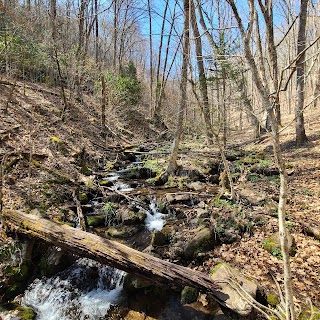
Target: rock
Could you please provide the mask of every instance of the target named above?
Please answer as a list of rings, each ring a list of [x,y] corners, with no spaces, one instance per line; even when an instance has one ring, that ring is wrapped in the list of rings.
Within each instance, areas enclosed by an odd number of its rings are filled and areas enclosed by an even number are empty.
[[[140,211],[136,213],[128,208],[121,208],[117,210],[117,216],[121,217],[121,220],[123,224],[127,225],[131,225],[144,222],[147,216],[145,212]]]
[[[143,226],[139,225],[127,226],[129,225],[123,225],[119,226],[115,226],[108,228],[107,232],[106,230],[107,235],[111,236],[112,237],[122,239],[126,239],[131,237],[136,234],[140,231],[142,230]]]
[[[224,229],[224,231],[223,232],[218,234],[218,236],[221,242],[226,244],[230,244],[241,240],[241,236],[238,234],[234,228],[229,228],[231,229]]]
[[[100,214],[98,215],[94,215],[86,216],[86,221],[88,226],[95,227],[105,226],[106,222],[106,215],[104,214]]]
[[[103,180],[101,181],[100,182],[100,186],[110,187],[113,186],[113,182],[109,180]]]
[[[280,237],[278,232],[272,234],[268,239],[263,242],[263,248],[273,255],[279,258],[283,257],[282,256],[281,250]],[[288,234],[288,238],[289,252],[290,256],[294,256],[296,252],[296,245],[294,237],[290,234]]]
[[[196,182],[192,182],[186,186],[188,187],[188,188],[195,191],[204,191],[206,188],[206,184],[204,183],[198,182],[200,181],[194,181]]]
[[[153,285],[151,282],[146,279],[137,276],[132,274],[127,274],[124,280],[124,282],[123,287],[126,292],[130,294],[131,293],[137,289],[140,289],[149,287]]]
[[[119,173],[122,179],[143,179],[154,178],[156,175],[156,173],[151,170],[151,169],[143,167],[133,167],[120,171]]]
[[[220,175],[218,174],[212,174],[214,175],[210,175],[208,179],[208,180],[211,184],[215,184],[219,185],[220,180],[219,179]]]
[[[166,200],[168,204],[170,204],[180,202],[190,201],[190,198],[191,200],[190,194],[186,193],[167,193],[166,196]]]
[[[199,291],[195,288],[189,286],[185,286],[181,292],[181,298],[180,300],[181,304],[189,304],[196,301],[198,297]]]
[[[256,205],[260,204],[265,201],[267,197],[265,194],[258,192],[252,187],[253,188],[247,187],[245,187],[242,185],[236,189],[240,197],[244,198],[251,203],[251,204]]]
[[[219,175],[220,172],[224,170],[224,167],[222,162],[215,160],[210,160],[207,165],[208,169],[208,173],[211,175]]]
[[[156,231],[152,234],[152,238],[151,242],[152,246],[162,246],[168,243],[168,235],[164,232],[162,230],[160,231]]]
[[[206,227],[202,229],[188,242],[184,251],[184,257],[188,259],[191,259],[197,251],[200,251],[208,249],[212,244],[213,237],[212,233],[210,229]]]
[[[219,292],[216,292],[216,296],[220,299],[225,303],[226,307],[234,311],[238,314],[242,316],[249,316],[253,309],[250,303],[242,298],[237,291],[226,282],[231,278],[236,281],[239,287],[246,291],[246,293],[250,295],[254,298],[256,297],[257,289],[257,285],[242,275],[238,269],[232,268],[229,264],[225,263],[221,263],[216,266],[212,268],[210,277],[215,281],[219,282],[219,283],[222,288]]]
[[[156,320],[155,318],[148,316],[145,315],[145,313],[141,313],[137,311],[132,310],[131,309],[123,319],[124,320]]]

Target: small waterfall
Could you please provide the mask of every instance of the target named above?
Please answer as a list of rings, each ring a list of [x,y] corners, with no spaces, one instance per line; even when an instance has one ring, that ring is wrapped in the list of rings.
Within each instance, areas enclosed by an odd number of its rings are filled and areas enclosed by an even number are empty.
[[[163,227],[165,224],[165,218],[164,220],[165,215],[159,212],[154,201],[151,201],[150,206],[149,204],[150,211],[146,211],[147,216],[146,221],[146,226],[150,232],[154,230],[157,231],[161,231]]]
[[[80,258],[73,266],[51,278],[36,279],[29,287],[26,291],[22,300],[22,304],[33,308],[37,314],[36,320],[87,320],[105,319],[111,306],[116,304],[120,301],[123,281],[125,272],[110,267],[104,266],[87,258]]]

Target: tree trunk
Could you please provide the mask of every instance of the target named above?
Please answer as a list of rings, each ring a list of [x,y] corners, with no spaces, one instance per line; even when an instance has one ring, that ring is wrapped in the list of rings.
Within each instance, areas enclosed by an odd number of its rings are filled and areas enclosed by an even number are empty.
[[[298,146],[302,145],[307,142],[307,138],[305,132],[303,111],[304,107],[304,102],[305,80],[305,52],[304,52],[306,45],[306,34],[307,12],[308,0],[301,0],[299,27],[298,36],[297,53],[298,57],[300,53],[303,52],[301,55],[297,64],[297,81],[296,79],[297,87],[297,93],[295,113],[296,121],[296,143]]]
[[[150,58],[149,56],[150,72],[150,113],[150,117],[152,116],[153,112],[153,50],[152,31],[152,22],[151,7],[150,0],[148,0],[148,8],[149,28],[149,52]]]
[[[180,141],[183,128],[183,117],[186,109],[187,91],[187,78],[189,58],[190,45],[189,14],[190,10],[189,4],[189,0],[184,0],[184,11],[183,46],[183,52],[181,73],[180,90],[180,96],[179,100],[178,113],[177,124],[171,155],[170,160],[166,172],[170,174],[174,173],[178,167],[177,160]]]
[[[201,110],[203,114],[204,119],[206,128],[207,142],[209,146],[213,145],[213,138],[211,122],[211,117],[209,107],[209,103],[207,87],[207,82],[206,77],[203,60],[202,43],[200,34],[196,18],[195,7],[193,1],[191,1],[191,23],[194,37],[195,41],[195,45],[197,61],[199,76],[199,86],[202,98],[201,102],[202,106]]]
[[[89,258],[125,271],[148,279],[157,284],[174,287],[182,287],[186,285],[197,288],[204,291],[209,291],[219,303],[223,304],[225,303],[215,296],[220,288],[216,283],[212,281],[208,275],[194,270],[165,261],[145,253],[135,250],[120,243],[103,238],[91,233],[86,232],[72,227],[18,211],[10,211],[3,211],[3,217],[8,226],[21,233],[42,239],[75,254]]]

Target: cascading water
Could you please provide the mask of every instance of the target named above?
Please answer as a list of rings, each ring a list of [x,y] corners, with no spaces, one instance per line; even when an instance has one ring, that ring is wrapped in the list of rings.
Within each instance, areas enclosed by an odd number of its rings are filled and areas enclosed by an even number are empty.
[[[85,258],[77,259],[74,265],[62,272],[51,278],[36,279],[25,292],[22,300],[22,304],[33,308],[37,314],[37,320],[91,320],[104,319],[112,305],[116,305],[121,299],[121,293],[125,272],[106,266]]]
[[[143,208],[139,207],[138,208],[145,211],[145,212],[147,216],[145,222],[145,224],[148,230],[151,231],[161,231],[166,222],[165,220],[165,216],[167,216],[163,214],[158,211],[156,204],[154,201],[151,201],[150,206],[149,204],[150,211],[148,210],[144,210]]]

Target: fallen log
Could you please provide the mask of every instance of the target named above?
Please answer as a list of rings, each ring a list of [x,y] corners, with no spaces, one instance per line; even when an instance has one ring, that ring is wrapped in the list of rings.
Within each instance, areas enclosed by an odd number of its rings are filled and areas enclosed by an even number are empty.
[[[201,290],[210,293],[220,304],[225,305],[224,300],[221,300],[221,292],[217,291],[222,288],[207,275],[195,270],[168,262],[142,252],[133,249],[120,243],[100,237],[94,234],[90,233],[62,224],[33,215],[24,213],[20,211],[8,210],[4,210],[2,214],[7,226],[20,233],[39,238],[68,251],[100,262],[137,275],[148,279],[157,284],[168,286],[174,288],[180,288],[187,285]]]

